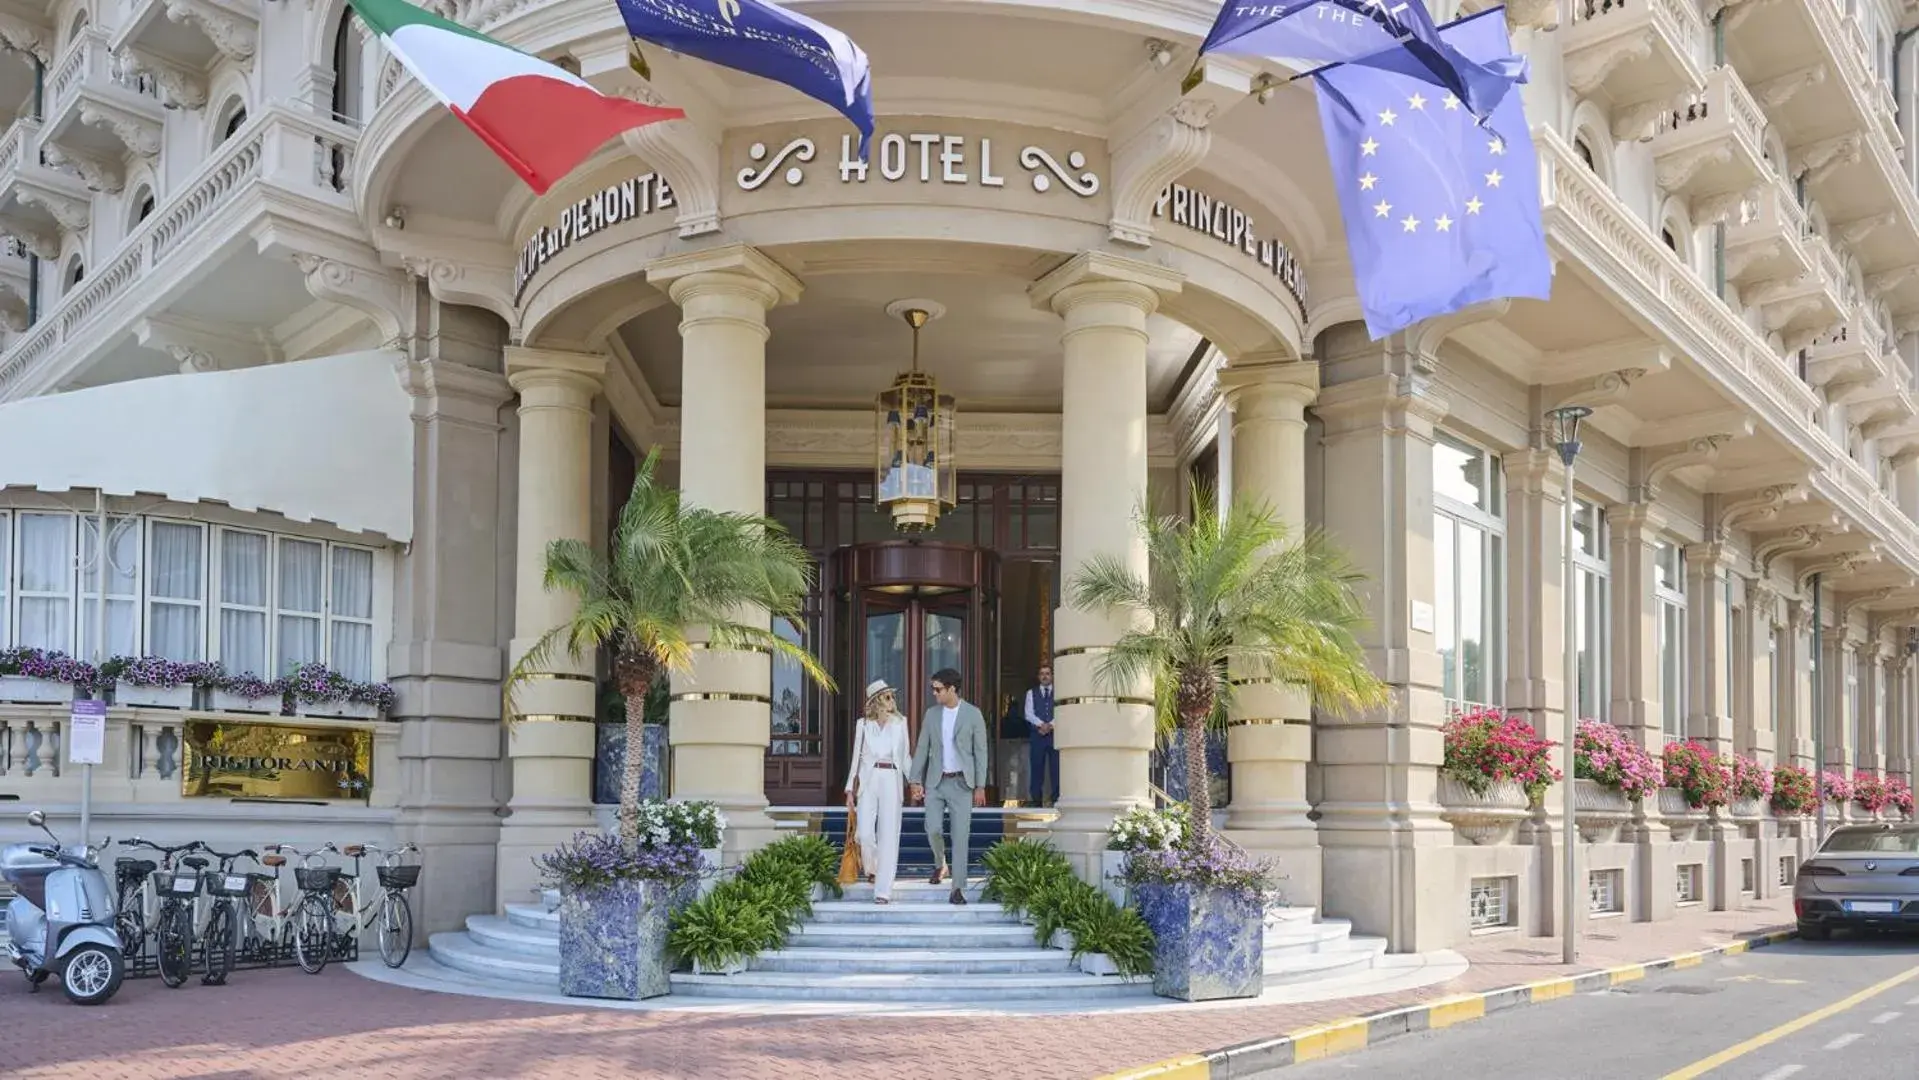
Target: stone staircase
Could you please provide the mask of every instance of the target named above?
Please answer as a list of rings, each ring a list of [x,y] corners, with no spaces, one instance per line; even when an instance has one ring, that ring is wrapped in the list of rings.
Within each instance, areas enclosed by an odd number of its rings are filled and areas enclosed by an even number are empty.
[[[674,997],[826,1003],[944,1003],[985,1006],[1009,1002],[1054,1005],[1153,1002],[1149,982],[1082,973],[1065,950],[1037,947],[1032,930],[996,904],[979,902],[977,885],[969,889],[969,905],[948,904],[948,887],[898,882],[891,905],[873,905],[870,885],[848,886],[844,899],[816,902],[813,916],[794,931],[783,948],[758,954],[744,972],[728,975],[674,974]],[[507,905],[506,914],[469,916],[465,931],[431,935],[428,965],[418,965],[420,975],[452,983],[545,994],[558,993],[558,896],[548,892],[541,904]],[[1346,978],[1367,972],[1385,952],[1384,939],[1355,937],[1345,920],[1318,920],[1311,908],[1272,911],[1265,932],[1265,967],[1268,987]]]

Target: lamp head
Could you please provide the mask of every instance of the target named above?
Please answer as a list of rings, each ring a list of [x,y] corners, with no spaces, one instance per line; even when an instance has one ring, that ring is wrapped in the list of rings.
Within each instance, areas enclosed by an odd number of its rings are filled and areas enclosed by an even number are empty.
[[[1579,430],[1582,421],[1591,415],[1593,410],[1587,406],[1573,405],[1550,410],[1545,415],[1548,435],[1565,465],[1570,467],[1580,451]]]

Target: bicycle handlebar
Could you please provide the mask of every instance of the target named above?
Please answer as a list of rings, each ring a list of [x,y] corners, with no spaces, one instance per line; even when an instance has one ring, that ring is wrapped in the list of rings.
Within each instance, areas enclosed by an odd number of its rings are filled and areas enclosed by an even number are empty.
[[[206,845],[200,841],[192,841],[184,845],[169,847],[152,842],[136,836],[125,841],[123,847],[146,848],[160,852],[169,863],[179,854],[202,850],[206,850]]]
[[[225,872],[231,870],[231,863],[235,860],[243,857],[257,860],[259,856],[258,852],[251,849],[244,849],[231,853],[221,853],[203,845],[203,850],[209,855],[221,860],[221,870]]]

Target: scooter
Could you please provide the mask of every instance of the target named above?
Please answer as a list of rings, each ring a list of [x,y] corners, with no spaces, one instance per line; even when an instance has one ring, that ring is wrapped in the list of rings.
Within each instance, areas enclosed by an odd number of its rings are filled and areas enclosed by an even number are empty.
[[[118,991],[126,971],[121,940],[115,928],[115,905],[110,883],[96,862],[100,849],[83,844],[64,847],[47,827],[45,813],[36,809],[27,815],[28,824],[47,833],[53,844],[18,843],[0,849],[0,873],[16,892],[7,909],[7,955],[36,989],[51,975],[58,974],[66,997],[75,1004],[94,1005],[107,1001]]]

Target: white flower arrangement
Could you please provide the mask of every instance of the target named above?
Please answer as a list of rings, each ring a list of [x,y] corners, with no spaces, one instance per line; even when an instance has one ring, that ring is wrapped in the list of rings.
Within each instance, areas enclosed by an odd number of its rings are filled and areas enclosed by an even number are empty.
[[[1149,806],[1134,806],[1115,819],[1110,831],[1108,849],[1127,852],[1171,850],[1186,839],[1188,825],[1185,804],[1173,804],[1162,811]]]
[[[645,800],[637,807],[637,833],[642,846],[661,847],[677,844],[688,844],[701,849],[719,848],[727,822],[717,805],[710,802],[673,802],[658,800]]]

